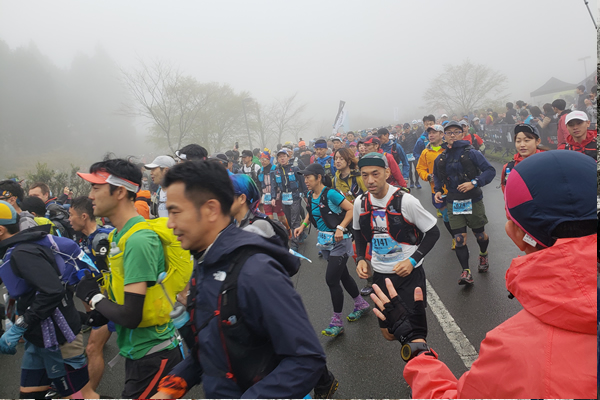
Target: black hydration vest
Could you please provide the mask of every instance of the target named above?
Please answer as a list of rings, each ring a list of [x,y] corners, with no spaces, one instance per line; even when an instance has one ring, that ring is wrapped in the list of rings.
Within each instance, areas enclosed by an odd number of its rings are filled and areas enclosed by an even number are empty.
[[[458,161],[461,165],[463,173],[454,177],[459,184],[469,182],[474,179],[479,175],[479,170],[478,168],[469,157],[469,151],[474,148],[470,145],[463,148],[463,152],[460,156]],[[445,149],[438,157],[438,166],[436,171],[435,171],[448,190],[450,186],[450,176],[447,171],[448,161],[448,149]],[[478,197],[482,195],[481,188],[477,187],[465,193],[448,193],[449,198],[460,200]]]
[[[516,163],[514,159],[506,164],[506,167],[504,172],[504,176],[501,184],[502,186],[506,186],[507,179],[510,173],[514,167]]]
[[[325,186],[319,200],[319,207],[321,215],[321,218],[327,227],[331,229],[336,229],[339,224],[344,220],[345,216],[345,211],[337,214],[332,211],[329,206],[327,197],[330,190],[335,190]],[[313,191],[309,191],[307,197],[307,204],[306,208],[308,212],[309,218],[312,224],[317,228],[317,223],[313,216],[312,211],[313,196]]]
[[[402,190],[397,190],[390,199],[386,207],[387,232],[393,240],[399,243],[405,243],[411,245],[419,245],[424,235],[422,231],[416,226],[406,221],[401,212],[402,200],[404,193]],[[361,203],[361,210],[365,210],[360,215],[359,219],[360,231],[365,240],[370,243],[372,241],[374,230],[372,214],[372,204],[370,200],[370,193],[365,193],[362,198]]]

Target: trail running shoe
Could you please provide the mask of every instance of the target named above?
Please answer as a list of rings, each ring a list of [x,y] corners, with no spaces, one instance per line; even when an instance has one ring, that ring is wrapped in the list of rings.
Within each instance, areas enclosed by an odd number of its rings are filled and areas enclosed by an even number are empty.
[[[410,185],[410,188],[414,188],[415,186],[412,182]]]
[[[422,187],[418,181],[415,185],[417,189],[421,189]]]
[[[463,270],[463,271],[459,280],[458,284],[461,285],[469,284],[470,285],[474,283],[474,281],[471,273],[470,270],[466,269],[468,270]]]
[[[456,243],[455,239],[452,239],[452,241],[451,250],[455,250],[456,248]]]
[[[442,218],[443,216],[440,210],[438,208],[437,212],[437,216],[438,218]]]
[[[362,296],[369,296],[372,292],[373,294],[373,290],[372,286],[367,284],[367,285],[360,290],[361,297]]]
[[[316,386],[314,389],[314,394],[313,398],[318,399],[331,399],[337,390],[339,385],[338,381],[329,370],[329,375],[331,379],[326,385],[320,386]]]
[[[351,322],[358,321],[356,320],[360,319],[363,314],[369,310],[369,307],[366,307],[366,308],[354,311],[347,316],[347,320]]]
[[[484,255],[480,254],[479,257],[479,261],[478,272],[481,273],[487,272],[489,268],[489,262],[488,255],[487,253]]]
[[[334,337],[338,336],[344,332],[344,330],[343,326],[331,326],[331,324],[328,328],[324,329],[321,333],[326,336]]]

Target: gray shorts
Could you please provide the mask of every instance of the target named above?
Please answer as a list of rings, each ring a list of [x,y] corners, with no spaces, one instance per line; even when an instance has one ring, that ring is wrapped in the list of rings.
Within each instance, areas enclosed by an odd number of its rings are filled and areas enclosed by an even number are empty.
[[[351,238],[343,238],[340,242],[336,242],[334,246],[331,250],[321,250],[324,259],[327,260],[329,259],[329,256],[342,256],[346,254],[350,257],[354,255],[353,247]]]

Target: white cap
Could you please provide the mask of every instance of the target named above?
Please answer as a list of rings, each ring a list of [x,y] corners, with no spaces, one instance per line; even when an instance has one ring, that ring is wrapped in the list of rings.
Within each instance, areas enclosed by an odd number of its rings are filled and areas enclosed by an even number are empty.
[[[444,127],[441,125],[436,124],[436,125],[431,126],[427,128],[427,132],[431,131],[429,130],[433,130],[444,133]]]
[[[444,113],[445,114],[443,114],[439,117],[442,118],[446,117],[447,119],[448,115]]]
[[[176,163],[174,159],[173,158],[169,156],[163,155],[164,156],[159,156],[154,159],[152,163],[144,165],[146,169],[154,169],[159,167],[162,168],[169,168],[173,167]]]
[[[576,119],[584,121],[588,121],[589,119],[586,112],[581,111],[572,111],[566,115],[565,121],[566,125],[570,120]]]
[[[469,124],[466,120],[462,119],[464,120],[460,120],[459,123],[461,125],[466,125],[468,126]]]
[[[412,120],[412,125],[414,125],[418,124],[418,121],[416,120]]]

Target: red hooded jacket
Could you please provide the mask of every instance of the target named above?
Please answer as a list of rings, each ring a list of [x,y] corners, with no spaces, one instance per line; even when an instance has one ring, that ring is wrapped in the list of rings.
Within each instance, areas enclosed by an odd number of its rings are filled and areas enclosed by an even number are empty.
[[[387,159],[391,174],[389,178],[387,179],[387,183],[393,186],[398,187],[402,187],[406,188],[407,186],[406,182],[403,176],[398,164],[392,155],[388,153],[384,153],[381,147],[378,152],[385,155]]]
[[[506,163],[503,167],[501,173],[501,188],[503,193],[504,193],[506,184],[506,171],[507,167],[511,170],[520,162],[524,160],[523,156],[521,156],[521,154],[517,152],[514,156],[513,158],[513,162]],[[540,153],[543,151],[539,149],[538,148],[534,154]]]
[[[596,140],[597,136],[597,131],[595,130],[588,129],[586,138],[581,143],[577,143],[570,134],[566,136],[566,143],[558,145],[558,150],[571,150],[579,152],[589,156],[597,160],[597,144]]]
[[[413,391],[412,398],[594,398],[597,394],[597,284],[595,264],[597,245],[597,234],[579,238],[559,239],[554,246],[513,260],[506,274],[507,289],[518,299],[524,309],[488,333],[481,344],[478,358],[473,364],[470,370],[457,380],[445,364],[434,357],[422,354],[408,362],[404,370],[404,376]]]

